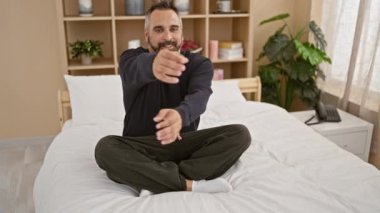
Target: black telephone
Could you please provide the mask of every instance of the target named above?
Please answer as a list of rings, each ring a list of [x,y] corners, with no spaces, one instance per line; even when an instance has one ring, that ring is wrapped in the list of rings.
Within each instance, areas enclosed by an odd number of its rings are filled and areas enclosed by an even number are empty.
[[[320,122],[324,121],[327,122],[340,122],[341,120],[341,119],[337,110],[335,106],[331,105],[325,105],[321,102],[318,102],[315,108],[316,114]]]

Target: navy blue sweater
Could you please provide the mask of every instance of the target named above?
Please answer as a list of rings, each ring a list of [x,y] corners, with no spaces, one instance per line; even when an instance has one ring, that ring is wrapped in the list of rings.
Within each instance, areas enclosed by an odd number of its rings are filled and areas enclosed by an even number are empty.
[[[120,57],[119,71],[122,81],[125,113],[123,136],[141,136],[154,135],[157,130],[155,127],[156,123],[152,120],[158,113],[160,109],[167,108],[171,108],[178,111],[182,119],[182,127],[181,132],[193,131],[197,129],[201,114],[205,111],[208,100],[212,92],[211,87],[211,82],[213,74],[213,67],[210,60],[198,54],[194,54],[187,52],[181,53],[190,60],[186,65],[186,69],[179,78],[179,83],[175,84],[168,84],[160,81],[154,77],[152,70],[152,63],[157,53],[149,53],[148,49],[141,48],[125,50]]]

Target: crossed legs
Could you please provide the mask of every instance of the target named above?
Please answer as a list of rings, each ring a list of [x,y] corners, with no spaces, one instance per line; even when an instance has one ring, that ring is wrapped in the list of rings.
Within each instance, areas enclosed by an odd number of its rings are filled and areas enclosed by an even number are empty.
[[[174,142],[168,145],[161,145],[155,138],[155,136],[133,137],[111,136],[106,136],[99,141],[95,149],[95,157],[99,167],[105,170],[109,178],[117,182],[130,185],[138,189],[146,189],[155,193],[161,193],[171,191],[193,190],[193,181],[204,180],[211,180],[220,176],[230,168],[240,157],[245,150],[249,147],[251,139],[248,131],[245,126],[236,124],[223,126],[191,132],[182,134],[182,140]]]

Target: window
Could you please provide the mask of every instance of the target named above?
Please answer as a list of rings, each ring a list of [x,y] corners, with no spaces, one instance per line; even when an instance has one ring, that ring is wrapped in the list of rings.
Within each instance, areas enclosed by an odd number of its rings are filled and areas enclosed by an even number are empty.
[[[350,95],[349,100],[358,104],[362,104],[365,97],[369,105],[377,111],[380,99],[380,20],[380,5],[378,0],[324,0],[321,27],[324,33],[328,45],[326,50],[332,61],[332,65],[323,65],[322,68],[326,74],[326,81],[320,83],[322,89],[327,92],[337,96],[342,97],[348,83],[349,77],[349,72],[353,73],[352,83],[350,85]],[[358,48],[353,48],[355,42],[358,42]],[[357,19],[361,16],[363,21]]]

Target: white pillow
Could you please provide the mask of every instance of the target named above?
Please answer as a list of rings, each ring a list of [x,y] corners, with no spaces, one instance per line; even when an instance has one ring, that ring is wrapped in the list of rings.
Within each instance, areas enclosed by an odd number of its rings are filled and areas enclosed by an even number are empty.
[[[119,75],[82,76],[76,76],[64,75],[68,88],[70,97],[72,112],[72,119],[73,125],[79,125],[94,124],[102,122],[106,120],[123,121],[125,113],[123,102],[123,96],[121,80]]]
[[[209,101],[207,107],[210,108],[215,107],[221,105],[228,104],[232,102],[236,103],[237,102],[245,102],[246,100],[242,93],[241,92],[238,85],[238,81],[233,80],[230,80],[226,81],[212,81],[212,83],[211,87],[214,93],[210,96]]]

